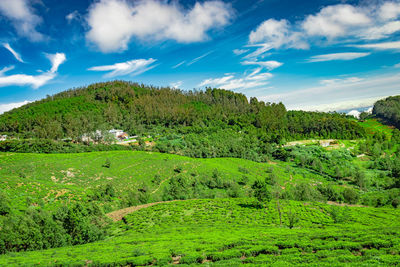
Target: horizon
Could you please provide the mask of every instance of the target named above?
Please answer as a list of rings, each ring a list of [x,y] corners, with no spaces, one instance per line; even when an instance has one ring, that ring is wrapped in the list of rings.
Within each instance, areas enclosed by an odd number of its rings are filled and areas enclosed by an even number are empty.
[[[0,4],[0,58],[1,62],[0,69],[0,113],[74,87],[118,79],[188,90],[212,87],[230,90],[267,102],[281,102],[290,110],[328,111],[361,110],[372,106],[375,101],[399,93],[400,75],[400,39],[400,1],[308,1],[300,6],[294,1],[245,1],[241,0],[233,1],[130,1],[116,0],[56,2],[52,1],[4,0]]]

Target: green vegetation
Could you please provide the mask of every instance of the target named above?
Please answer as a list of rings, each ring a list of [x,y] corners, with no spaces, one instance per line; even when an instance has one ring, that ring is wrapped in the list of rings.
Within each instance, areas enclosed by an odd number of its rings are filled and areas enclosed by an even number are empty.
[[[283,225],[279,225],[279,218],[275,201],[270,201],[264,210],[254,206],[254,199],[221,199],[219,200],[190,200],[156,205],[136,212],[126,217],[125,224],[121,223],[119,230],[113,238],[85,245],[22,253],[11,253],[0,257],[0,265],[86,265],[100,266],[115,265],[165,265],[174,263],[194,265],[204,263],[221,266],[235,266],[244,263],[255,265],[313,265],[324,266],[395,265],[400,261],[399,210],[380,208],[337,207],[340,213],[346,213],[341,222],[334,220],[331,214],[332,206],[318,203],[306,203],[291,201],[281,201],[282,217]],[[297,222],[291,227],[289,213],[296,214]]]
[[[374,115],[395,126],[399,129],[400,129],[400,96],[393,96],[382,100],[377,101],[374,105],[373,112]]]
[[[233,266],[242,264],[287,266],[292,265],[336,266],[343,265],[396,265],[400,260],[399,216],[400,196],[400,130],[383,125],[381,121],[395,123],[397,113],[390,108],[398,98],[389,98],[376,104],[373,112],[380,120],[364,115],[360,120],[336,113],[286,111],[284,105],[260,102],[252,97],[249,102],[244,95],[218,89],[184,92],[169,88],[156,88],[125,82],[115,81],[69,90],[0,115],[0,133],[8,135],[9,139],[0,143],[0,252],[0,265],[83,265],[106,266],[166,265],[171,264]],[[118,145],[98,135],[112,128],[124,129],[138,141],[130,144]]]

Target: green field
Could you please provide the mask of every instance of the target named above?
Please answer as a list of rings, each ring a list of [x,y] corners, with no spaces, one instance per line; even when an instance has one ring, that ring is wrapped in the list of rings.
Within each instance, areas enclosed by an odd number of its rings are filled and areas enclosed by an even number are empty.
[[[303,140],[297,145],[275,148],[274,159],[263,163],[237,158],[197,158],[147,151],[110,151],[66,154],[0,153],[0,196],[6,196],[9,201],[0,201],[0,247],[5,254],[0,255],[0,266],[138,266],[153,265],[162,266],[176,264],[189,266],[203,264],[211,266],[236,266],[244,264],[251,266],[397,266],[400,261],[400,209],[400,188],[394,171],[399,158],[399,142],[381,139],[351,140],[336,139],[329,147],[321,147],[318,141]],[[372,119],[362,123],[371,135],[377,131],[391,134],[391,129]],[[265,201],[256,200],[255,181],[263,181],[271,197]],[[104,217],[104,213],[118,212],[127,206],[132,212],[116,223]],[[57,226],[57,234],[64,238],[64,243],[54,242],[53,226]],[[51,245],[46,243],[46,238],[52,241]]]
[[[286,189],[300,181],[312,184],[328,182],[326,178],[312,171],[295,167],[291,164],[283,162],[257,163],[249,160],[230,158],[198,159],[175,155],[148,152],[132,151],[113,151],[109,152],[98,152],[71,154],[34,154],[0,153],[0,189],[7,193],[12,202],[12,206],[24,211],[32,202],[50,209],[55,207],[59,203],[71,201],[87,200],[87,195],[105,185],[111,184],[116,189],[116,196],[104,206],[106,212],[123,207],[122,199],[131,188],[146,187],[149,194],[149,202],[154,202],[162,200],[163,189],[167,186],[171,177],[184,176],[189,180],[200,179],[212,176],[217,169],[219,177],[222,181],[238,181],[245,177],[249,180],[238,189],[241,194],[246,195],[250,184],[256,179],[265,179],[271,171],[276,175],[278,184]],[[225,189],[215,188],[206,192],[213,197],[224,196]],[[107,159],[111,162],[110,168],[102,167]],[[158,182],[151,182],[156,175],[158,176]]]
[[[20,253],[10,253],[0,256],[0,265],[61,265],[78,266],[87,264],[97,266],[123,265],[121,266],[183,264],[194,265],[204,263],[215,266],[237,266],[243,264],[286,266],[291,265],[332,266],[350,266],[397,265],[400,260],[400,232],[399,210],[383,208],[351,207],[338,207],[336,223],[333,217],[333,206],[320,203],[281,201],[282,225],[280,224],[276,201],[272,201],[264,208],[257,208],[253,199],[189,200],[156,205],[136,212],[126,217],[126,223],[120,223],[113,237],[103,241],[79,246]],[[290,230],[289,214],[295,215],[298,219]]]

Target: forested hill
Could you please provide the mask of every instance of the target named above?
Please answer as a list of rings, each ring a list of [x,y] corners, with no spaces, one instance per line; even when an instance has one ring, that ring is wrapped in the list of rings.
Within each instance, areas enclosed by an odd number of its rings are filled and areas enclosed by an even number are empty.
[[[208,89],[204,91],[185,91],[169,88],[159,88],[122,81],[112,81],[114,82],[98,83],[85,87],[68,90],[10,111],[0,116],[0,133],[26,138],[40,138],[55,139],[70,138],[77,139],[84,134],[103,129],[120,128],[131,134],[149,134],[162,135],[166,133],[178,133],[182,134],[207,132],[212,133],[227,129],[235,133],[250,134],[265,142],[278,142],[292,139],[313,137],[350,139],[359,137],[364,135],[364,130],[353,121],[348,120],[345,115],[313,112],[287,111],[283,103],[264,103],[252,97],[249,102],[245,95],[221,89]]]
[[[398,96],[393,96],[376,102],[373,108],[373,113],[374,115],[395,126],[400,129],[400,95]]]

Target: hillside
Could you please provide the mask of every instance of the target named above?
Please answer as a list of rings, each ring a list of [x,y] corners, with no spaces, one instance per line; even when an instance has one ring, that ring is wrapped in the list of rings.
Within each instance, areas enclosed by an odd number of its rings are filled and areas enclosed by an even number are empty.
[[[400,129],[400,96],[392,96],[385,99],[377,101],[374,105],[373,110],[373,114],[377,117],[395,126],[399,129]]]
[[[57,265],[130,266],[181,264],[197,265],[202,264],[225,266],[236,266],[244,263],[252,265],[304,266],[309,265],[327,266],[394,265],[400,261],[399,210],[358,207],[340,207],[323,204],[291,201],[281,201],[279,205],[282,219],[281,223],[276,201],[271,201],[265,208],[258,208],[251,199],[221,199],[219,200],[192,200],[160,204],[137,211],[126,218],[126,224],[121,226],[116,236],[103,241],[85,245],[22,253],[0,256],[0,265]]]
[[[168,88],[158,88],[120,81],[104,83],[97,83],[84,87],[69,90],[26,105],[0,115],[0,132],[12,136],[54,139],[72,138],[79,141],[84,134],[88,134],[99,130],[109,130],[113,128],[121,128],[132,135],[144,136],[149,134],[153,136],[169,134],[212,133],[221,134],[221,130],[230,129],[234,139],[239,139],[239,132],[258,137],[262,136],[263,140],[278,143],[284,139],[292,139],[312,137],[350,139],[364,136],[364,130],[355,123],[348,120],[343,115],[335,114],[304,112],[287,112],[285,106],[280,103],[265,103],[251,97],[250,102],[245,95],[225,90],[209,88],[205,91],[184,91]]]
[[[399,260],[399,239],[398,208],[400,204],[400,131],[391,128],[374,119],[361,120],[334,113],[287,111],[284,105],[260,102],[253,98],[249,100],[243,95],[220,89],[186,92],[168,88],[155,88],[131,83],[116,81],[66,91],[0,115],[0,131],[7,135],[8,140],[0,142],[0,252],[0,265],[85,265],[102,266],[198,264],[233,266],[245,263],[251,265],[356,265],[393,264]],[[117,144],[101,138],[95,139],[93,135],[113,128],[124,129],[135,140],[129,144]]]

